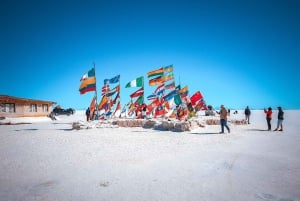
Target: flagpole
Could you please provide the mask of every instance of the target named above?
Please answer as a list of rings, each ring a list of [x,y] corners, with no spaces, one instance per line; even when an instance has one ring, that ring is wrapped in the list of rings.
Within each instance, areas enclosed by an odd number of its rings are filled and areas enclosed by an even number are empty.
[[[96,62],[93,62],[93,66],[95,74],[95,82],[96,88],[94,96],[95,96],[96,100],[96,105],[95,103],[96,109],[96,113],[98,118],[98,103],[97,98],[98,98],[97,94],[97,90],[96,77],[95,63]]]
[[[143,103],[145,103],[144,97],[145,99],[144,95],[145,91],[144,84],[144,76],[141,77],[143,77],[142,82],[142,86],[144,91],[143,92]]]

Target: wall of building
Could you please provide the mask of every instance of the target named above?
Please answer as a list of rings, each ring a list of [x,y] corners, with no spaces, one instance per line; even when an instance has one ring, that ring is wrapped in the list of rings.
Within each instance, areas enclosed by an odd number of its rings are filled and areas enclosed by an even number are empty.
[[[53,109],[53,106],[54,102],[42,101],[30,99],[20,99],[18,98],[5,96],[4,98],[2,95],[2,100],[1,98],[0,103],[3,106],[0,105],[0,117],[43,117],[48,116]],[[5,104],[14,104],[15,106],[15,111],[7,111],[7,109],[3,109]],[[31,107],[32,103],[36,105],[36,111],[34,110],[32,111]],[[44,111],[43,106],[46,107],[47,105],[48,109]]]

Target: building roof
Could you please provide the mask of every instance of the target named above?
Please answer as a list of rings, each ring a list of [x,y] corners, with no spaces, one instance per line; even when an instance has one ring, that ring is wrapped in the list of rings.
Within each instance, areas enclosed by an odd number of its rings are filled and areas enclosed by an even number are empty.
[[[1,95],[0,93],[0,103],[27,103],[31,102],[30,103],[34,102],[34,103],[55,104],[56,104],[56,102],[43,100],[30,99],[26,98],[22,98],[6,95]]]

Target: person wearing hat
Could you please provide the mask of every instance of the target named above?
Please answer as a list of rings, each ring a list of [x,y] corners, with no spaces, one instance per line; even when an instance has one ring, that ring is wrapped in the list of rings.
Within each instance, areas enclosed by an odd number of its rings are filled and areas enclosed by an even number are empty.
[[[264,113],[266,114],[266,118],[268,127],[268,131],[271,131],[271,126],[272,112],[272,108],[270,107],[269,106],[268,110],[264,109]]]
[[[277,128],[273,131],[277,131],[278,130],[279,131],[283,131],[283,125],[282,125],[284,118],[284,113],[281,107],[279,105],[278,109],[278,113]]]
[[[219,133],[224,133],[224,127],[228,128],[227,129],[228,133],[230,133],[230,129],[227,124],[227,117],[228,113],[226,107],[225,109],[224,105],[221,105],[221,108],[219,112],[217,113],[220,114],[220,120],[221,128],[221,132]]]

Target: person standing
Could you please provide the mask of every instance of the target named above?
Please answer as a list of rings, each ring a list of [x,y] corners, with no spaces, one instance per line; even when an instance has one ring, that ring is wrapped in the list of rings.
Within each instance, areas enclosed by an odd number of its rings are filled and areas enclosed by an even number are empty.
[[[268,110],[264,109],[264,113],[266,114],[266,118],[268,127],[268,131],[271,131],[271,126],[272,112],[272,108],[270,107],[269,106]]]
[[[227,118],[228,112],[226,108],[225,109],[224,105],[221,105],[221,108],[219,112],[220,117],[221,131],[220,133],[224,133],[224,128],[225,126],[228,132],[229,133],[230,133],[230,129],[227,124]]]
[[[250,118],[251,112],[249,108],[249,107],[248,105],[245,109],[244,113],[245,115],[245,119],[248,124],[250,124]]]
[[[89,121],[90,119],[90,108],[88,107],[86,111],[86,120]]]
[[[278,131],[276,130],[280,131],[283,131],[283,125],[282,125],[284,118],[284,113],[281,107],[279,105],[278,110],[278,115],[277,126],[275,130],[273,131]]]

